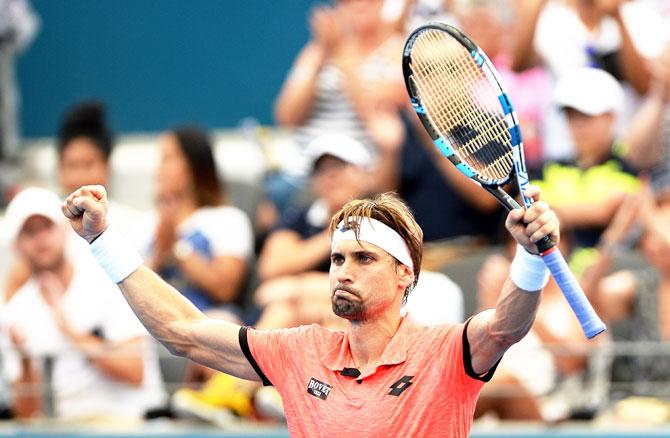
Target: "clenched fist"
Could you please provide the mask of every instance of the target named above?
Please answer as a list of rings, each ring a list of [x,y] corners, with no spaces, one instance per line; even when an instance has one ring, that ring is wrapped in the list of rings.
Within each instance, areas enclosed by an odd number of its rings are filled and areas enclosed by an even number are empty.
[[[108,202],[105,188],[100,185],[91,185],[82,187],[68,196],[62,205],[62,212],[69,220],[72,227],[76,233],[90,243],[98,237],[108,227],[107,216]]]
[[[507,229],[517,242],[525,248],[529,253],[538,254],[538,250],[536,243],[545,236],[549,236],[552,241],[558,244],[560,236],[559,233],[559,222],[554,211],[550,209],[546,203],[540,201],[540,191],[538,187],[529,185],[526,189],[525,195],[533,199],[534,203],[526,210],[522,209],[516,209],[509,212],[505,224]]]

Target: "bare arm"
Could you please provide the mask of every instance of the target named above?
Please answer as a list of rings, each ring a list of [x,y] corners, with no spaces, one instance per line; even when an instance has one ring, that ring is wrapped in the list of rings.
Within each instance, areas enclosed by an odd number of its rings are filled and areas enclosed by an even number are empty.
[[[145,267],[141,267],[119,284],[124,296],[137,316],[151,334],[174,354],[186,357],[211,368],[248,380],[260,380],[242,352],[238,339],[240,326],[226,321],[207,318],[190,302],[152,271]]]
[[[342,36],[341,24],[337,8],[322,6],[314,9],[310,14],[309,23],[312,36],[312,41],[305,47],[296,60],[275,103],[274,112],[277,123],[285,127],[294,127],[304,122],[311,112],[313,107],[318,76],[324,62],[329,58],[340,43]]]
[[[177,291],[165,282],[156,274],[145,266],[141,266],[119,284],[124,296],[134,312],[150,333],[173,353],[184,356],[210,367],[244,379],[260,380],[242,352],[238,339],[239,325],[221,320],[209,319]],[[76,232],[90,243],[101,235],[107,228],[107,200],[105,188],[101,186],[85,186],[68,196],[62,207],[63,212]]]
[[[632,40],[627,27],[620,13],[620,5],[610,14],[616,21],[620,31],[621,39],[621,45],[617,54],[619,67],[623,76],[633,87],[639,94],[645,94],[649,89],[651,81],[651,75],[645,59],[639,53]]]
[[[500,297],[497,302],[495,310],[484,311],[473,318],[468,326],[467,336],[471,347],[471,357],[473,370],[477,373],[483,374],[492,368],[510,346],[519,341],[527,334],[533,324],[540,300],[540,291],[525,291],[519,287],[509,278],[505,283]],[[544,202],[536,202],[527,210],[516,209],[509,213],[505,225],[508,230],[526,251],[537,254],[536,242],[548,234],[556,243],[559,238],[559,226],[555,215]],[[539,189],[530,186],[526,193],[537,201],[539,197]]]
[[[20,371],[18,378],[13,383],[13,389],[14,395],[12,408],[16,417],[20,419],[27,419],[39,415],[41,411],[42,391],[41,385],[42,381],[40,373],[34,368],[29,356],[25,351],[26,337],[22,330],[15,326],[9,327],[9,337],[13,346],[16,350],[18,356]]]
[[[3,293],[3,299],[5,303],[27,282],[30,277],[30,267],[25,259],[18,259],[9,269],[5,283],[5,287]]]
[[[468,340],[470,344],[473,370],[479,374],[485,374],[499,360],[507,349],[520,340],[527,334],[533,324],[540,299],[540,293],[532,293],[521,290],[508,278],[504,284],[503,290],[494,310],[488,310],[480,313],[473,317],[468,327]]]
[[[567,229],[579,227],[603,227],[608,224],[625,198],[626,194],[622,192],[612,192],[605,198],[597,202],[578,202],[557,206],[554,208],[561,220],[561,224]]]
[[[142,352],[143,340],[140,336],[122,342],[116,343],[107,342],[93,335],[80,335],[71,338],[76,347],[85,354],[89,362],[104,373],[116,379],[134,386],[141,386],[144,376],[144,360]]]
[[[306,46],[298,57],[275,102],[274,109],[275,120],[283,127],[293,127],[302,123],[311,112],[315,94],[317,80],[319,71],[326,57],[326,51],[321,45],[311,43]]]
[[[206,291],[211,297],[220,302],[230,302],[236,299],[246,276],[247,268],[247,261],[241,258],[230,256],[220,256],[211,261],[208,260],[198,254],[194,253],[189,256],[179,261],[179,266],[188,279]]]
[[[266,280],[284,275],[292,275],[311,270],[328,257],[330,253],[330,240],[326,230],[304,240],[297,232],[290,230],[278,230],[270,235],[267,240],[260,256],[258,269],[261,279]]]
[[[638,221],[643,198],[645,195],[646,185],[643,185],[643,189],[639,194],[626,196],[614,215],[606,230],[602,233],[597,249],[598,254],[595,262],[585,270],[580,279],[581,286],[591,301],[598,314],[599,312],[601,297],[598,296],[598,289],[602,279],[609,274],[614,262],[614,254],[626,240],[629,236],[631,230]]]
[[[638,168],[642,169],[650,167],[656,164],[662,155],[662,139],[661,133],[664,113],[668,110],[670,101],[670,46],[664,53],[660,61],[654,64],[653,71],[653,82],[651,88],[642,105],[638,110],[633,119],[624,138],[625,144],[630,148],[626,158],[629,162]]]
[[[41,411],[41,391],[40,389],[41,377],[31,364],[31,360],[27,357],[22,355],[20,359],[20,365],[21,369],[19,378],[13,383],[14,395],[12,409],[15,416],[20,419],[26,419],[37,416]]]
[[[514,71],[520,72],[533,66],[533,61],[535,54],[533,44],[538,18],[547,0],[517,0],[518,8],[517,13],[518,17],[516,21],[516,32],[514,36],[514,41],[512,49],[512,64],[511,66]]]

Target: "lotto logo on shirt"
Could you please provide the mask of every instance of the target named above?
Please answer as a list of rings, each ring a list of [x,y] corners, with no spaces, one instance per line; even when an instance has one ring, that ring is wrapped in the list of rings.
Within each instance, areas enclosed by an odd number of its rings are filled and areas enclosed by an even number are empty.
[[[332,388],[332,386],[322,382],[311,377],[307,387],[308,393],[323,400],[326,400]]]

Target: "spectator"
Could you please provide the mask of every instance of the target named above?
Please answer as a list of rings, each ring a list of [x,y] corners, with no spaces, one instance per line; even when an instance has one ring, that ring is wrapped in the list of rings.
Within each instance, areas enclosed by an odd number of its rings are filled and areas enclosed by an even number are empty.
[[[97,101],[86,101],[75,104],[65,113],[58,130],[57,146],[58,158],[58,178],[62,193],[70,193],[77,188],[87,184],[100,184],[108,188],[111,174],[110,159],[114,145],[114,136],[107,123],[104,105]],[[138,237],[143,234],[138,225],[139,212],[115,200],[110,200],[110,212],[126,235],[136,242],[142,240]],[[4,291],[4,299],[9,299],[27,280],[31,274],[28,264],[18,259],[9,272]],[[88,248],[75,236],[71,235],[72,241],[68,248],[74,251],[82,250],[77,253],[76,258],[90,259]]]
[[[327,230],[327,219],[348,201],[366,195],[372,162],[370,155],[362,144],[353,138],[340,134],[325,134],[313,140],[305,151],[311,163],[312,171],[312,188],[316,199],[307,207],[296,207],[285,216],[268,238],[259,258],[258,269],[260,277],[264,282],[256,293],[256,302],[265,309],[261,325],[274,327],[297,326],[303,321],[316,322],[322,319],[314,314],[299,317],[300,313],[319,308],[329,319],[332,315],[329,297],[321,292],[328,289],[328,272],[330,264],[330,242]]]
[[[549,0],[519,0],[518,21],[512,67],[519,72],[539,62],[548,67],[556,80],[566,73],[581,67],[593,67],[603,69],[623,83],[626,94],[626,104],[622,116],[623,128],[636,110],[638,97],[646,93],[650,84],[650,75],[647,61],[660,55],[663,46],[670,36],[659,14],[639,1],[618,0],[605,2],[570,0],[565,1]],[[575,154],[568,139],[563,133],[567,131],[564,118],[559,112],[551,111],[547,115],[550,128],[547,140],[547,150],[549,159],[565,159]]]
[[[192,127],[181,127],[168,132],[160,138],[161,157],[157,175],[158,220],[151,246],[149,265],[155,268],[160,275],[203,311],[220,311],[230,318],[242,318],[241,309],[235,305],[246,278],[249,260],[253,246],[253,235],[249,218],[239,209],[230,205],[224,205],[224,186],[217,173],[210,140],[204,132]]]
[[[98,100],[78,102],[67,111],[59,127],[57,144],[58,156],[58,178],[61,188],[61,192],[65,194],[85,184],[96,184],[109,187],[111,176],[111,158],[114,148],[114,134],[109,125],[104,104]],[[123,232],[134,240],[143,234],[138,229],[139,212],[113,198],[110,202],[110,212],[118,222]]]
[[[455,0],[385,0],[382,15],[384,21],[390,23],[396,28],[400,29],[403,33],[408,34],[417,27],[431,21],[437,21],[445,23],[457,25],[457,18],[453,13]]]
[[[609,74],[601,70],[589,68],[583,68],[564,75],[557,84],[554,94],[554,101],[566,114],[577,154],[575,160],[546,164],[542,170],[541,179],[532,183],[540,186],[547,202],[551,203],[561,219],[561,224],[565,229],[574,231],[575,247],[590,247],[596,244],[601,233],[608,224],[625,195],[636,191],[638,187],[636,172],[621,142],[615,141],[615,126],[622,109],[622,90],[617,81]]]
[[[145,411],[162,403],[163,396],[157,359],[149,352],[146,333],[122,297],[100,269],[94,269],[92,264],[81,265],[67,255],[65,248],[67,240],[58,196],[43,189],[29,188],[18,194],[8,207],[5,229],[8,239],[30,266],[31,276],[3,308],[1,319],[3,345],[13,347],[2,352],[6,361],[4,370],[15,384],[13,409],[18,417],[25,418],[48,413],[49,406],[41,403],[40,396],[31,391],[31,385],[47,385],[47,391],[53,390],[55,416],[64,419],[122,418],[129,419],[141,418]],[[51,357],[53,365],[40,371],[40,360]]]
[[[296,140],[303,147],[318,135],[330,132],[339,132],[354,138],[363,144],[374,154],[376,148],[389,143],[399,143],[402,138],[402,126],[397,117],[397,108],[407,100],[398,58],[403,42],[390,25],[383,23],[381,16],[383,0],[340,0],[332,7],[318,7],[310,15],[311,39],[296,60],[275,103],[275,117],[279,125],[296,129]]]
[[[512,68],[512,57],[513,31],[518,24],[513,11],[513,6],[509,0],[480,0],[465,2],[457,11],[461,28],[484,50],[495,66],[508,92],[511,96],[523,135],[524,157],[528,168],[537,168],[541,166],[544,158],[545,114],[550,108],[550,102],[552,82],[551,77],[543,66],[535,66],[516,73]]]
[[[15,78],[14,65],[14,60],[17,54],[24,50],[31,43],[39,28],[39,20],[31,7],[29,2],[25,0],[0,0],[0,161],[7,159],[15,159],[18,151],[20,135],[18,113],[20,98]],[[0,187],[7,182],[0,179]]]
[[[654,63],[652,70],[653,81],[651,89],[637,113],[631,122],[627,139],[631,159],[635,157],[638,167],[650,168],[652,172],[652,182],[658,178],[662,180],[670,169],[670,44],[658,62]]]
[[[666,317],[670,303],[668,293],[670,289],[670,178],[666,176],[665,183],[656,185],[654,191],[648,182],[636,199],[625,204],[620,208],[634,211],[632,217],[642,226],[643,232],[641,242],[642,251],[649,265],[639,269],[624,269],[607,276],[599,282],[592,299],[599,313],[608,324],[612,339],[616,342],[664,342],[670,339],[670,323]],[[666,366],[667,354],[643,346],[642,349],[626,349],[617,353],[614,357],[611,370],[611,380],[610,399],[612,403],[634,396],[658,397],[667,400],[670,396],[666,383],[670,377],[670,369]],[[626,230],[630,228],[630,224],[621,231],[605,233],[600,249],[599,272],[606,272],[612,265],[612,254],[625,243]]]
[[[402,116],[406,134],[404,142],[398,148],[389,148],[381,152],[379,162],[373,177],[378,190],[397,190],[399,194],[408,204],[424,232],[424,242],[436,242],[443,240],[465,237],[460,243],[467,245],[481,240],[488,241],[498,233],[501,216],[501,209],[497,201],[463,175],[449,162],[442,156],[426,133],[415,114],[405,111]],[[426,247],[426,260],[432,260],[431,249]],[[448,228],[443,225],[449,223]]]
[[[533,327],[526,338],[509,350],[501,362],[487,390],[482,392],[478,405],[478,416],[493,412],[502,420],[540,420],[553,421],[569,418],[573,410],[593,409],[594,398],[598,395],[590,391],[589,381],[585,380],[588,362],[587,341],[572,311],[554,279],[550,278],[545,290]],[[492,307],[495,303],[514,254],[515,248],[512,241],[505,246],[505,254],[495,254],[486,259],[478,274],[478,297],[479,311]],[[562,233],[561,245],[563,254],[570,254],[570,233]],[[574,387],[580,387],[581,394],[575,392]]]

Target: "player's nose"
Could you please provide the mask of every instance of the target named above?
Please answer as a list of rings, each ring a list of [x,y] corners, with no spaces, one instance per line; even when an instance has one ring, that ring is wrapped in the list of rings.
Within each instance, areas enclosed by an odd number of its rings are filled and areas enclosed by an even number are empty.
[[[338,267],[336,274],[336,279],[341,283],[349,283],[353,281],[352,263],[346,259],[345,259],[343,263]]]

